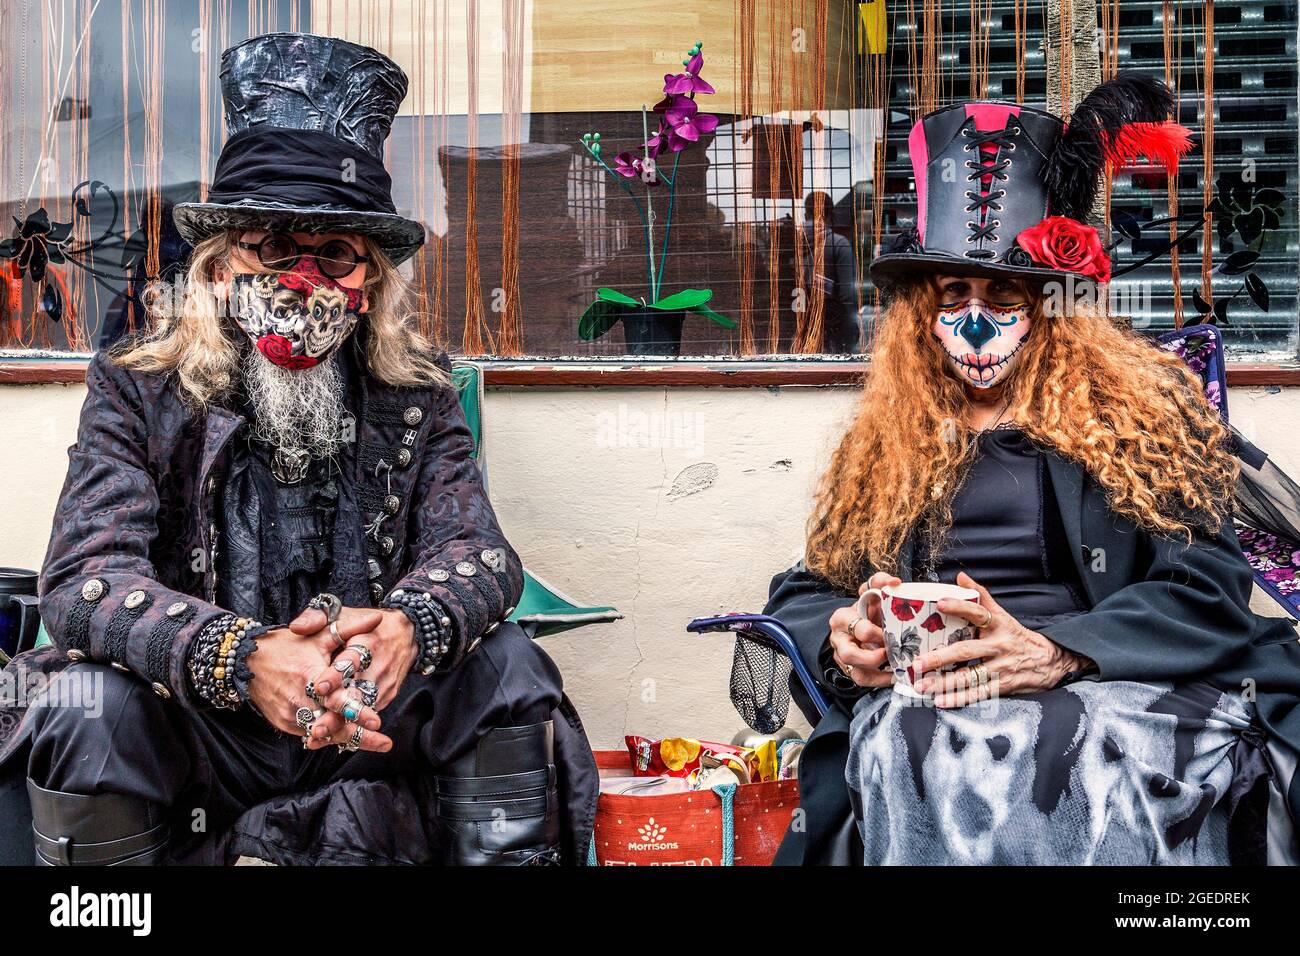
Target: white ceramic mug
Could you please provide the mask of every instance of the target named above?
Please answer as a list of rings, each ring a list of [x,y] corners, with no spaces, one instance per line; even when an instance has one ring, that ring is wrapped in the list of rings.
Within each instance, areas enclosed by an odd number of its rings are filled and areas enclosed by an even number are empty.
[[[941,599],[950,598],[979,603],[979,592],[957,585],[937,582],[906,582],[881,589],[871,588],[859,600],[858,613],[866,618],[867,596],[874,593],[880,598],[886,650],[890,667],[895,678],[894,692],[914,699],[920,696],[913,688],[915,675],[911,664],[916,658],[952,643],[976,637],[977,631],[974,625],[957,615],[939,612],[936,605]],[[956,669],[952,665],[939,672]]]

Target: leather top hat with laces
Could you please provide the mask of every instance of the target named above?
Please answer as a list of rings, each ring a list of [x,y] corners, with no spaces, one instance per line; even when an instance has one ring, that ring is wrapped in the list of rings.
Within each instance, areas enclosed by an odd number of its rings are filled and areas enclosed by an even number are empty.
[[[408,88],[408,78],[395,62],[371,48],[335,38],[297,33],[274,33],[252,38],[226,50],[221,57],[221,85],[228,138],[222,149],[206,202],[177,204],[173,214],[179,232],[192,244],[225,230],[357,233],[371,237],[395,264],[406,260],[425,242],[423,224],[398,215],[392,198],[391,179],[383,163],[384,145]]]
[[[1043,282],[1071,275],[1088,281],[1109,282],[1111,264],[1095,227],[1087,222],[1103,173],[1144,156],[1172,172],[1192,145],[1189,130],[1167,119],[1174,108],[1172,93],[1156,79],[1125,74],[1095,88],[1076,108],[1069,124],[1044,109],[990,101],[953,105],[928,114],[915,124],[908,139],[917,197],[916,225],[886,240],[870,267],[872,281],[886,289],[912,276],[938,273],[971,277],[1011,277]]]

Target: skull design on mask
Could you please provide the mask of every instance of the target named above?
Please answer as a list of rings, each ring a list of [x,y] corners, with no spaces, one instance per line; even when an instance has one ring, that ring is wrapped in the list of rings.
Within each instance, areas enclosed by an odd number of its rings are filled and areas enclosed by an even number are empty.
[[[1006,379],[1016,364],[1018,353],[1030,329],[1032,313],[1029,301],[994,302],[974,297],[957,301],[941,301],[931,330],[943,348],[949,365],[961,381],[976,388],[989,388]]]
[[[326,360],[335,353],[355,328],[363,298],[362,290],[347,288],[323,274],[309,257],[304,257],[291,271],[276,273],[238,273],[233,276],[233,296],[235,321],[268,360],[283,368],[294,370],[310,368]]]

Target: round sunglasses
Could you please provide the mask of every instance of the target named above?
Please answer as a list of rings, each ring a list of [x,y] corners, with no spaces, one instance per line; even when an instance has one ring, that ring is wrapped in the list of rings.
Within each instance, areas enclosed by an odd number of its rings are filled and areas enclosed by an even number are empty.
[[[323,275],[335,279],[342,279],[351,274],[359,264],[370,261],[369,257],[357,253],[351,244],[341,239],[332,239],[313,247],[297,242],[291,235],[283,233],[269,233],[256,243],[236,242],[238,247],[256,254],[259,262],[264,266],[275,271],[290,271],[304,255],[312,256]]]

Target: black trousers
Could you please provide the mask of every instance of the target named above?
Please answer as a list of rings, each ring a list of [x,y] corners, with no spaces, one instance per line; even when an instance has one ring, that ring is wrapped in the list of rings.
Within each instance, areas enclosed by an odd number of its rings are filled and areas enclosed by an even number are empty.
[[[172,808],[172,857],[176,862],[219,863],[242,851],[277,856],[277,862],[319,862],[333,854],[343,861],[416,862],[435,839],[421,814],[428,805],[427,787],[442,765],[469,752],[492,728],[533,724],[551,719],[563,696],[560,675],[552,660],[515,624],[503,624],[450,673],[424,677],[413,674],[381,715],[382,729],[395,743],[387,754],[302,749],[301,738],[276,731],[251,709],[192,711],[160,698],[140,679],[100,664],[76,663],[61,672],[45,692],[50,704],[34,706],[28,715],[30,746],[27,774],[44,789],[81,794],[116,793],[137,797]]]

